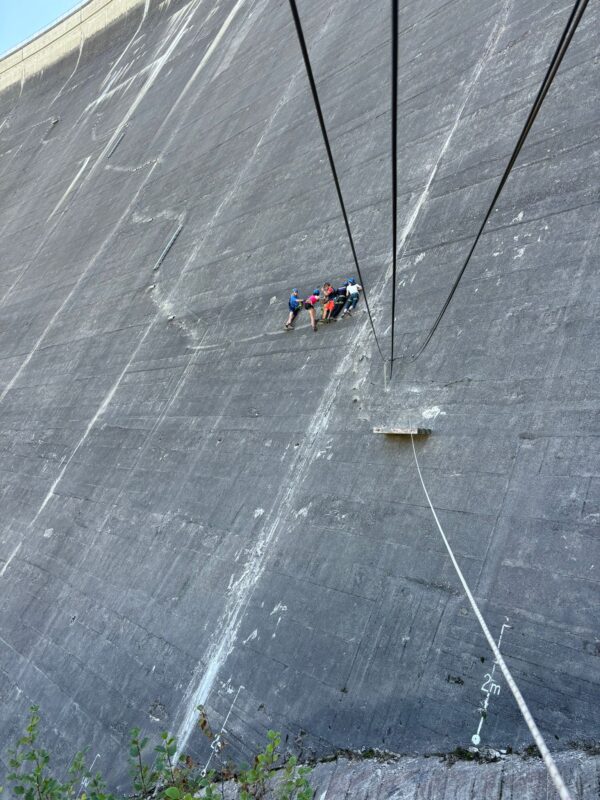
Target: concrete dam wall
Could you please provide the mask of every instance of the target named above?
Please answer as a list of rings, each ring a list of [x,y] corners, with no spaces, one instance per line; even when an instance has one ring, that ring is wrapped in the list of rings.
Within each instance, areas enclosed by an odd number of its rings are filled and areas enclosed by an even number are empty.
[[[355,272],[288,5],[284,0],[94,2],[0,62],[0,711],[2,767],[32,702],[41,706],[46,737],[64,757],[88,743],[104,771],[121,780],[115,759],[134,724],[153,735],[168,727],[194,756],[206,749],[194,725],[199,703],[218,729],[228,714],[228,738],[243,756],[276,727],[318,757],[341,749],[372,748],[417,755],[480,744],[519,750],[532,739],[463,591],[421,488],[410,439],[375,435],[374,426],[425,426],[433,433],[414,442],[424,480],[453,552],[549,747],[558,753],[599,740],[600,628],[600,336],[598,3],[590,3],[538,118],[440,326],[420,358],[411,360],[444,303],[489,204],[570,12],[570,5],[546,0],[426,0],[402,3],[399,36],[398,175],[399,268],[394,373],[385,374],[362,300],[353,316],[312,331],[305,311],[293,332],[283,330],[291,287],[305,294],[328,279],[336,286]],[[379,342],[388,357],[391,325],[390,31],[388,3],[302,0],[301,12]]]

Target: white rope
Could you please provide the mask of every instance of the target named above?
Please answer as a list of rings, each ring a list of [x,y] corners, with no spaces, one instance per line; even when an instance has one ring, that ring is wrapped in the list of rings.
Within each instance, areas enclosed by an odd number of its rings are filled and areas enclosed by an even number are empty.
[[[520,691],[493,638],[474,597],[467,583],[455,557],[441,525],[424,482],[417,457],[413,436],[411,433],[411,440],[414,458],[421,484],[430,508],[451,560],[476,617],[494,654],[496,662],[500,668],[521,712],[542,757],[547,769],[561,800],[572,800],[571,796]]]

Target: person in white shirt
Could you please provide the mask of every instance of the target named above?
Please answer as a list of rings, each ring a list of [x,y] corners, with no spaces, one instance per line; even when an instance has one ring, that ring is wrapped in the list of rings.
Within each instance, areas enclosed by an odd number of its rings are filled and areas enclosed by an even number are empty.
[[[348,282],[346,290],[347,299],[342,316],[346,316],[351,315],[351,313],[355,308],[359,299],[359,294],[362,290],[362,286],[356,283],[356,279],[352,278]]]

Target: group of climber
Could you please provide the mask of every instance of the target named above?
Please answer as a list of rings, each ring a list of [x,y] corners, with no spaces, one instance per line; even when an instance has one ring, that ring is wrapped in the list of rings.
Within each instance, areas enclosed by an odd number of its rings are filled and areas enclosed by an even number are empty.
[[[350,316],[357,305],[362,288],[353,277],[343,283],[343,285],[336,289],[330,283],[326,282],[321,289],[316,289],[305,299],[300,299],[298,289],[293,289],[289,299],[289,315],[285,326],[285,330],[293,330],[295,320],[303,307],[308,311],[312,329],[316,333],[318,322],[327,323],[334,321],[342,312],[342,317]],[[321,318],[317,320],[316,311],[319,301],[322,306]]]

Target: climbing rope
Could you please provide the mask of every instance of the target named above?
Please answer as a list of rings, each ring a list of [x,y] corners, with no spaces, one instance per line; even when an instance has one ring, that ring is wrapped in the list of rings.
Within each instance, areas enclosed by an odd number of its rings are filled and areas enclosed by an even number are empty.
[[[289,0],[290,8],[294,21],[300,47],[302,54],[307,75],[324,142],[344,221],[358,277],[363,289],[365,304],[372,330],[379,353],[385,364],[386,359],[382,351],[375,329],[368,301],[366,287],[360,268],[342,193],[321,107],[303,31],[295,0]]]
[[[441,309],[423,342],[415,354],[410,357],[415,360],[422,354],[434,335],[450,303],[465,272],[480,238],[518,157],[556,74],[586,8],[589,0],[576,0],[551,61],[523,128],[507,165],[464,263]]]
[[[397,265],[397,93],[398,81],[397,77],[398,67],[398,0],[391,0],[391,87],[391,132],[392,186],[392,265],[393,269],[392,278],[391,338],[390,377],[393,368],[394,356],[396,289]]]
[[[431,500],[423,478],[417,456],[412,432],[411,439],[414,459],[421,485],[438,529],[455,570],[486,639],[494,654],[495,662],[499,666],[514,697],[533,738],[561,800],[571,800],[571,796],[523,697],[489,629],[456,559],[443,529]]]

